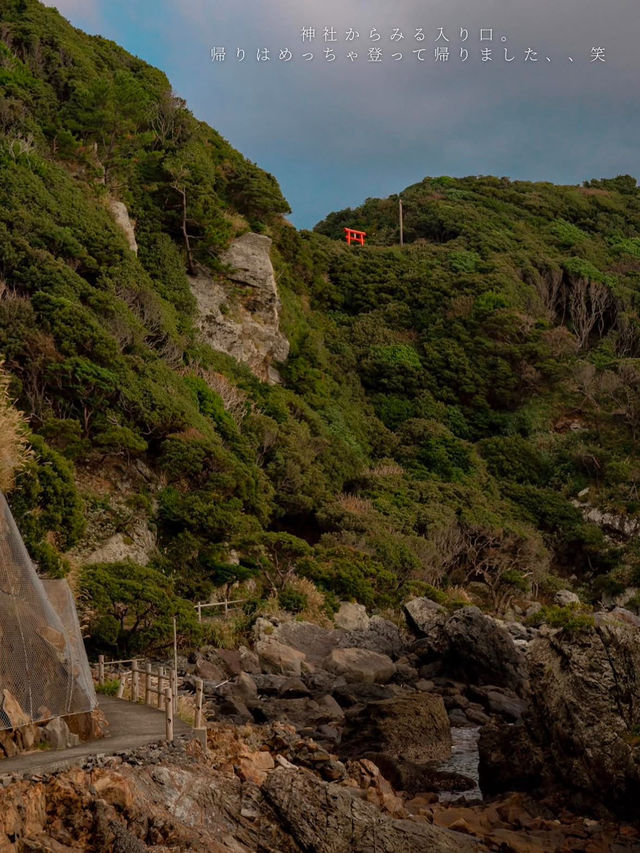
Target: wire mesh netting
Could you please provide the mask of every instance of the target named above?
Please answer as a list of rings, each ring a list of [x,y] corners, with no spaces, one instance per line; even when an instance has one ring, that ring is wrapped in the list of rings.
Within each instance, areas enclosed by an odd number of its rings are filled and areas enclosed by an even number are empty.
[[[65,581],[43,581],[38,577],[4,497],[0,493],[0,729],[9,729],[66,715],[90,711],[97,706],[97,702],[71,591]]]

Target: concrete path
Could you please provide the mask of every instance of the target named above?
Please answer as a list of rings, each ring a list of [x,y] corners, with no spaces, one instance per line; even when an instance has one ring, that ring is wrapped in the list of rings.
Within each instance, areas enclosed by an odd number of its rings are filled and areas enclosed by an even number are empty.
[[[78,746],[64,750],[38,751],[21,755],[12,759],[0,760],[0,778],[6,775],[32,775],[50,773],[76,766],[89,756],[114,754],[163,740],[165,736],[165,716],[164,712],[151,707],[107,696],[101,695],[98,703],[109,723],[108,736],[98,740],[82,743]],[[174,721],[174,736],[190,733],[193,729],[176,717]]]

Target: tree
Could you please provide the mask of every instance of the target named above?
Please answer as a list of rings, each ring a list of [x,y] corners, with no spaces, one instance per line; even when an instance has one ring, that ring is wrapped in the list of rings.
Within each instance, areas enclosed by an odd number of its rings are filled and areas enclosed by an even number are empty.
[[[168,648],[172,641],[173,617],[176,617],[178,630],[185,640],[197,641],[199,629],[195,609],[191,603],[175,595],[173,581],[158,571],[129,561],[88,565],[83,571],[79,583],[79,597],[85,616],[88,620],[93,642],[97,648],[124,654],[160,652]]]

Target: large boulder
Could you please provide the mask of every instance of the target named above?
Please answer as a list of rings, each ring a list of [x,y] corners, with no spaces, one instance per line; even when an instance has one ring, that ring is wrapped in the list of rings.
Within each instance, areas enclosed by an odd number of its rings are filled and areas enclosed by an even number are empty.
[[[477,684],[489,684],[520,691],[525,690],[527,679],[527,671],[526,660],[523,653],[515,644],[512,635],[494,620],[484,614],[476,607],[466,607],[455,612],[443,627],[448,641],[448,647],[446,653],[446,662],[450,671],[461,679]]]
[[[360,648],[337,648],[332,650],[324,662],[324,668],[338,676],[343,676],[347,682],[368,683],[383,683],[389,681],[396,672],[395,664],[388,656],[372,651]]]
[[[265,672],[300,677],[302,669],[302,663],[305,659],[305,654],[272,638],[267,638],[256,642],[255,651]]]
[[[416,692],[370,703],[350,718],[344,732],[342,744],[345,754],[354,757],[374,753],[386,753],[400,760],[421,764],[431,761],[445,760],[451,755],[451,735],[449,719],[441,695]]]
[[[574,633],[545,630],[529,646],[527,652],[530,676],[529,707],[522,722],[514,726],[495,721],[483,730],[480,742],[481,786],[486,793],[497,793],[519,787],[525,789],[559,783],[609,807],[624,817],[636,816],[640,793],[640,750],[637,743],[640,726],[640,629],[614,621],[602,621],[593,628]]]
[[[345,633],[339,632],[336,642],[339,647],[356,647],[373,651],[390,656],[394,659],[404,653],[405,640],[396,624],[379,616],[374,616],[369,619],[369,623],[366,629],[351,630]]]
[[[425,823],[388,817],[382,813],[377,805],[364,801],[348,788],[340,785],[323,782],[309,771],[292,767],[280,767],[269,774],[262,788],[262,792],[291,832],[301,848],[309,853],[369,853],[374,850],[383,853],[423,853],[430,850],[439,853],[472,853],[486,849],[470,837]]]
[[[432,631],[434,624],[444,625],[448,617],[446,609],[432,600],[427,598],[422,597],[411,600],[404,605],[405,617],[409,628],[419,636],[426,636]]]
[[[356,603],[346,602],[342,602],[338,610],[335,615],[334,620],[336,627],[347,631],[356,630],[366,630],[369,626],[369,617],[364,606]]]
[[[323,661],[331,651],[338,643],[339,638],[343,632],[324,628],[309,622],[291,620],[282,623],[273,629],[272,637],[282,643],[301,652],[307,660],[315,665],[321,665]]]
[[[637,814],[637,804],[640,799],[640,750],[637,745],[640,728],[640,630],[621,624],[605,623],[567,638],[566,632],[551,632],[533,641],[528,654],[531,680],[533,727],[539,742],[543,744],[557,774],[571,785],[593,793],[620,811]]]

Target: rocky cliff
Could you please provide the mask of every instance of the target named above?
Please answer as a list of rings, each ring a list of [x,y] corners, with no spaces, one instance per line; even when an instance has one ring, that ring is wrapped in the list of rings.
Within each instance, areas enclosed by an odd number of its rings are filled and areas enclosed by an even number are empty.
[[[276,364],[285,360],[289,352],[289,343],[280,330],[280,301],[273,267],[270,256],[271,239],[266,236],[248,232],[236,239],[221,257],[221,262],[230,268],[227,281],[208,275],[190,277],[191,287],[197,301],[198,311],[197,324],[208,344],[246,364],[258,378],[271,383],[279,382],[280,378]]]

